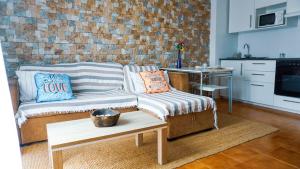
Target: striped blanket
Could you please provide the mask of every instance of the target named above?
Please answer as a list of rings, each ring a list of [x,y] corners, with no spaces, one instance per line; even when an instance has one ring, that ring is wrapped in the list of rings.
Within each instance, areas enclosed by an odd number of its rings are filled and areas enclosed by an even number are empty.
[[[123,73],[123,65],[116,63],[106,63],[84,62],[78,63],[57,64],[51,65],[35,65],[21,66],[18,70],[25,71],[34,71],[45,72],[62,73],[66,74],[70,76],[72,85],[72,89],[74,93],[87,92],[101,92],[110,90],[115,89],[122,89],[123,87],[124,76]]]
[[[114,90],[100,93],[84,93],[76,94],[76,99],[60,101],[52,102],[37,103],[34,101],[29,102],[25,102],[20,105],[16,116],[19,127],[28,119],[26,118],[35,117],[48,115],[68,113],[73,113],[87,111],[96,109],[107,108],[120,108],[135,107],[137,104],[137,98],[135,95],[131,95],[121,90]]]
[[[211,109],[214,115],[215,127],[218,128],[217,121],[217,110],[215,102],[212,98],[192,94],[184,92],[171,88],[170,92],[159,93],[155,94],[148,94],[144,93],[140,94],[136,94],[138,98],[138,108],[145,109],[150,111],[154,113],[162,119],[166,119],[168,116],[172,116],[186,114],[196,112],[201,113],[201,111],[209,110]],[[125,91],[132,93],[134,93],[134,87],[133,82],[129,75],[129,72],[140,72],[150,70],[160,70],[155,66],[144,66],[130,65],[126,65],[123,70],[124,70],[125,81],[124,84]]]
[[[166,119],[168,116],[172,116],[186,114],[190,113],[195,112],[201,113],[201,111],[209,110],[213,110],[212,111],[214,115],[215,122],[214,124],[216,128],[218,128],[217,123],[217,119],[216,106],[215,101],[211,98],[203,96],[200,96],[180,91],[174,89],[169,92],[158,93],[154,94],[138,94],[138,108],[145,109],[150,111],[154,113],[162,119]]]

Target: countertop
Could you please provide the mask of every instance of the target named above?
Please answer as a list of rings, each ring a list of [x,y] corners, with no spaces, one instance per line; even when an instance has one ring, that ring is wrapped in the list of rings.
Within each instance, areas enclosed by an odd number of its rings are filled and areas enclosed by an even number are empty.
[[[218,68],[214,67],[202,68],[196,69],[198,68],[190,67],[185,67],[181,68],[161,68],[161,70],[174,71],[178,72],[195,73],[225,73],[232,72],[233,70],[233,68]]]
[[[219,60],[300,60],[300,58],[222,58]]]
[[[276,60],[280,58],[278,58],[222,58],[219,60]]]

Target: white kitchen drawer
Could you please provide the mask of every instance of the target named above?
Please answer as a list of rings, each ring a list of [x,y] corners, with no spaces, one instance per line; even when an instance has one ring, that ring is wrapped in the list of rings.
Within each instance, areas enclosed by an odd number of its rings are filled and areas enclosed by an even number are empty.
[[[275,79],[275,72],[269,72],[257,71],[248,70],[244,71],[244,79],[249,81],[264,82],[274,83]]]
[[[245,61],[244,66],[244,70],[248,70],[261,71],[275,71],[276,65],[276,61],[274,60],[253,60],[249,61]]]
[[[258,82],[251,82],[250,81],[248,90],[249,101],[262,104],[269,105],[273,105],[274,97],[274,84],[270,83]]]
[[[288,110],[293,110],[300,111],[300,98],[287,97],[283,96],[274,95],[274,106],[284,108]],[[300,115],[300,112],[299,113]]]

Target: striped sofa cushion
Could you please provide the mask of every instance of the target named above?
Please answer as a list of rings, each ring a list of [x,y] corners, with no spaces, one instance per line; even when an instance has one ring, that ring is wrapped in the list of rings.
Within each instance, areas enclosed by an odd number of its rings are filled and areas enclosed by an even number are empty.
[[[96,109],[109,108],[121,108],[136,107],[137,103],[137,96],[128,93],[122,90],[114,90],[110,91],[94,93],[79,93],[75,94],[76,98],[71,100],[69,100],[50,102],[37,103],[34,101],[21,103],[17,112],[16,117],[20,127],[28,118],[59,114],[73,113],[87,111]]]
[[[212,110],[212,113],[214,113],[215,122],[215,126],[217,129],[217,119],[216,106],[215,101],[211,98],[188,93],[180,91],[174,89],[169,92],[158,93],[152,94],[138,94],[138,108],[147,110],[152,112],[162,119],[166,119],[169,116],[173,116],[191,113],[195,112],[200,113],[203,111],[208,110]]]
[[[159,68],[158,67],[153,65],[147,66],[130,65],[126,65],[126,67],[125,65],[123,69],[124,71],[124,87],[125,91],[132,93],[134,93],[135,89],[135,87],[132,80],[130,76],[130,72],[138,73],[141,72],[146,71],[150,71],[159,70]]]
[[[118,89],[122,89],[124,80],[123,70],[123,66],[121,64],[113,63],[106,63],[84,62],[78,63],[57,64],[51,65],[31,65],[21,66],[18,70],[27,71],[37,71],[44,72],[63,73],[68,75],[71,77],[72,89],[74,93],[85,92],[100,92]]]
[[[35,82],[35,78],[34,77],[37,72],[38,74],[38,71],[16,71],[16,74],[18,78],[20,96],[20,100],[21,102],[30,101],[36,99],[37,94],[37,90]]]

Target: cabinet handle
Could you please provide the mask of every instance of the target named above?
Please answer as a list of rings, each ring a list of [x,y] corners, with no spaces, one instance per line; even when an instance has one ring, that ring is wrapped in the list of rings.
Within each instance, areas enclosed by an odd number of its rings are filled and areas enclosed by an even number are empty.
[[[283,100],[283,101],[292,103],[296,103],[300,104],[300,102],[287,100]]]
[[[250,25],[249,25],[251,29],[252,27],[252,15],[250,15]]]
[[[265,65],[267,63],[253,63],[251,64],[260,65]]]
[[[255,84],[251,84],[249,85],[255,86],[264,87],[264,85]]]
[[[266,76],[263,74],[251,74],[254,76]]]
[[[241,63],[241,68],[240,75],[243,76],[243,63]]]

